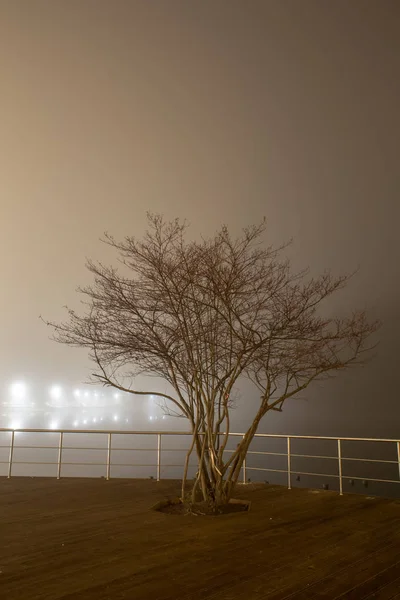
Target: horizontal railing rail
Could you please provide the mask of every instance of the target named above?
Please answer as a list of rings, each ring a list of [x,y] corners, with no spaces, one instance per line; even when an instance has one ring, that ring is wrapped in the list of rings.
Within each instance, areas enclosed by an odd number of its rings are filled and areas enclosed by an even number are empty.
[[[0,460],[0,464],[6,464],[8,478],[12,477],[14,465],[34,465],[55,466],[57,479],[61,478],[63,466],[102,466],[105,470],[105,478],[110,480],[112,467],[149,467],[155,469],[157,481],[161,480],[161,467],[183,468],[183,463],[166,463],[162,458],[163,452],[185,452],[188,448],[163,448],[161,439],[172,436],[183,436],[190,437],[191,433],[187,431],[147,431],[63,429],[20,429],[0,428],[0,434],[9,434],[10,438],[7,444],[0,445],[0,451],[6,449],[8,453],[7,460]],[[370,438],[294,435],[257,433],[253,439],[271,439],[286,440],[286,450],[282,452],[255,450],[248,451],[242,470],[242,483],[248,482],[247,476],[249,471],[280,473],[287,475],[287,488],[292,488],[292,478],[302,476],[330,477],[339,482],[339,493],[343,495],[343,482],[348,480],[400,484],[400,440],[390,438]],[[394,459],[388,459],[345,456],[343,442],[362,442],[385,443],[394,446]],[[397,478],[371,477],[343,474],[343,466],[352,462],[369,464],[396,465]],[[292,452],[292,442],[297,440],[320,441],[333,441],[336,445],[336,453],[333,455]],[[337,465],[337,473],[323,473],[293,468],[293,459],[316,459],[334,461]],[[147,448],[139,447],[125,447],[113,446],[113,441],[119,436],[154,436],[156,440],[156,447]],[[15,450],[57,450],[57,461],[39,461],[15,460]],[[125,463],[113,461],[114,452],[146,452],[156,456],[156,462],[150,464],[141,462]],[[16,434],[31,434],[58,435],[58,444],[45,446],[20,443],[16,443]],[[71,434],[77,435],[106,436],[107,444],[103,446],[95,446],[69,445],[64,439]],[[86,462],[65,460],[65,452],[71,450],[83,452],[92,451],[105,451],[105,460],[98,462]],[[285,468],[276,468],[249,466],[248,459],[252,456],[270,456],[285,457]],[[244,437],[245,433],[231,432],[229,438]],[[235,451],[227,449],[227,454]],[[226,435],[223,431],[220,435]]]

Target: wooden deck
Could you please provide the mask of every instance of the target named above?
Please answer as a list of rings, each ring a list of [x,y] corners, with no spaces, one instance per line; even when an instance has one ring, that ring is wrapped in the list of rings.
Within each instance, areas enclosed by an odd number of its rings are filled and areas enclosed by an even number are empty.
[[[101,600],[105,599],[160,600],[250,600],[375,599],[388,600],[400,599],[400,502],[349,495],[341,497],[332,492],[284,489],[274,486],[241,488],[237,496],[252,500],[251,512],[244,514],[233,514],[220,517],[202,517],[167,515],[148,510],[157,501],[179,490],[177,482],[143,480],[47,479],[16,478],[0,480],[0,598],[7,600]]]

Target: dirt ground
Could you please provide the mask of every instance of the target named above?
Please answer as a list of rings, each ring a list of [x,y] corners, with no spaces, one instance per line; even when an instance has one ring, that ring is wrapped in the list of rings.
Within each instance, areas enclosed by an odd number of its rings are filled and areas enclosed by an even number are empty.
[[[150,509],[155,503],[179,493],[179,483],[171,481],[130,480],[13,478],[0,480],[0,598],[6,600],[118,600],[123,598],[135,600],[198,600],[208,598],[216,600],[260,600],[367,599],[400,600],[400,503],[395,501],[298,489],[290,490],[275,486],[241,486],[236,496],[251,501],[251,511],[212,517],[165,514]]]

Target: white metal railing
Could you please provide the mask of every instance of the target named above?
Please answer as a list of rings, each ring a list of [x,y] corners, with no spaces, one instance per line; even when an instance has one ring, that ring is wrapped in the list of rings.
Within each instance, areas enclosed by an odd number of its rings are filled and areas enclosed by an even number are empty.
[[[0,445],[0,451],[8,448],[8,460],[0,460],[0,464],[6,464],[8,479],[12,476],[13,466],[17,464],[22,465],[56,465],[56,476],[59,480],[62,475],[62,467],[68,465],[105,466],[105,479],[111,479],[111,467],[150,467],[155,468],[157,481],[161,480],[161,467],[183,467],[183,464],[168,464],[162,461],[162,438],[172,436],[191,436],[190,432],[176,431],[135,431],[113,430],[114,431],[63,429],[56,430],[40,429],[12,429],[0,428],[0,434],[10,434],[9,444]],[[312,436],[272,434],[257,433],[254,439],[277,439],[286,440],[286,452],[257,451],[249,450],[247,458],[253,455],[286,457],[286,469],[275,469],[264,467],[249,467],[245,458],[242,470],[243,483],[247,482],[248,471],[283,473],[287,475],[287,488],[292,489],[292,476],[312,476],[333,478],[339,481],[339,493],[343,495],[343,481],[348,480],[361,480],[367,482],[376,482],[396,484],[400,484],[400,440],[395,439]],[[343,442],[366,442],[383,443],[395,445],[396,455],[396,460],[352,457],[345,456],[343,449]],[[355,462],[397,465],[397,479],[392,479],[347,475],[343,473],[343,465],[347,462]],[[337,445],[337,454],[328,456],[319,454],[302,454],[293,452],[292,444],[294,440],[327,441],[334,441]],[[337,474],[317,472],[293,470],[293,460],[297,458],[309,459],[334,460],[337,464]],[[137,451],[156,452],[157,459],[155,464],[123,463],[116,463],[112,461],[113,451]],[[157,448],[135,448],[113,447],[113,439],[117,436],[157,436]],[[14,456],[16,449],[35,450],[58,450],[57,462],[29,461],[15,461]],[[67,450],[78,450],[82,451],[95,450],[106,451],[106,462],[72,462],[63,460],[63,453]],[[84,447],[65,445],[65,438],[68,434],[97,436],[102,435],[107,435],[107,447],[90,446]],[[58,434],[58,446],[23,445],[16,443],[16,437],[18,433],[50,435]],[[165,448],[165,452],[182,452],[187,448]],[[229,433],[230,438],[244,437],[244,433]],[[226,450],[228,454],[234,450]]]

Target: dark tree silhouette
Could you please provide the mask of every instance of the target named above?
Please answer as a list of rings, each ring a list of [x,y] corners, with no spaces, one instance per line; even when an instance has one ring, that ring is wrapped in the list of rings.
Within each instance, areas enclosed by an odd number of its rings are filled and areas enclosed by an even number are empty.
[[[333,277],[328,271],[318,278],[310,278],[307,270],[293,275],[288,260],[280,258],[283,248],[266,247],[261,243],[266,223],[243,230],[241,237],[233,238],[225,225],[211,238],[189,243],[185,236],[187,225],[178,220],[166,223],[161,216],[148,215],[149,228],[141,242],[129,236],[120,243],[107,234],[105,242],[117,251],[122,264],[120,269],[93,262],[87,264],[94,278],[94,284],[79,291],[86,296],[83,315],[71,310],[65,323],[50,323],[57,341],[73,346],[88,348],[96,367],[94,380],[135,395],[153,394],[166,401],[173,411],[189,420],[193,436],[183,472],[182,500],[189,503],[201,498],[215,508],[227,502],[231,497],[247,452],[261,420],[268,411],[281,410],[286,400],[303,390],[314,380],[361,362],[368,337],[380,326],[377,322],[369,323],[364,311],[356,311],[346,318],[324,318],[318,314],[319,304],[347,284],[350,276]],[[231,397],[235,384],[244,377],[252,381],[260,396],[251,425],[233,453],[225,453],[230,430]],[[134,381],[138,375],[157,376],[167,381],[173,391],[169,394],[135,388]],[[197,455],[198,470],[191,493],[185,491],[190,455]]]

